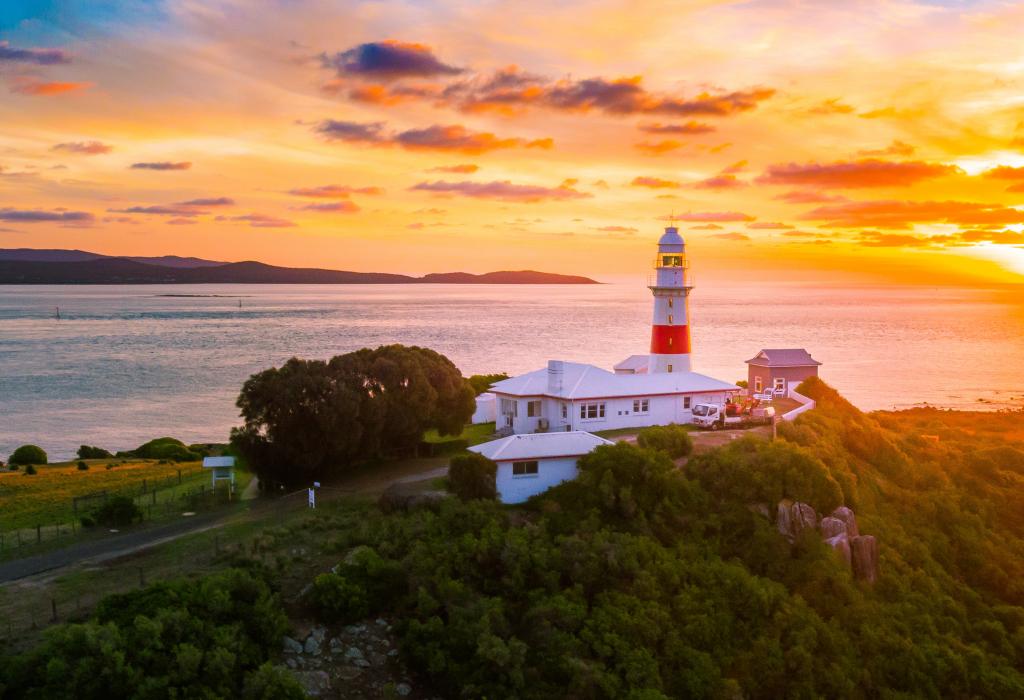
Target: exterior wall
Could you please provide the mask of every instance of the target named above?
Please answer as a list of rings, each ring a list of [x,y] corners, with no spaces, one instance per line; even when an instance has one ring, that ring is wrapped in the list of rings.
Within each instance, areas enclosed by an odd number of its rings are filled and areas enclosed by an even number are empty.
[[[496,421],[497,399],[492,396],[486,398],[482,395],[477,397],[476,402],[476,408],[471,420],[471,424],[482,424]]]
[[[496,487],[500,500],[505,503],[519,503],[564,481],[575,479],[577,475],[577,459],[572,457],[554,459],[538,459],[538,473],[534,475],[512,476],[513,467],[512,462],[497,462]]]
[[[712,403],[723,406],[729,392],[723,391],[663,396],[570,400],[564,400],[547,397],[524,397],[498,396],[499,405],[498,428],[506,425],[501,415],[500,398],[518,401],[518,416],[513,419],[512,430],[517,434],[538,432],[541,418],[547,419],[547,432],[556,432],[570,430],[596,431],[627,428],[641,428],[646,426],[691,423],[693,419],[692,411],[684,407],[684,396],[690,397],[690,407],[699,403]],[[606,406],[604,418],[580,418],[580,405],[591,403],[602,403]],[[531,417],[527,417],[527,401],[539,399],[542,403],[541,417]],[[637,413],[633,412],[634,400],[643,399],[650,401],[648,413]],[[566,407],[566,418],[562,416],[562,405]]]
[[[790,387],[795,389],[804,379],[818,375],[818,367],[813,365],[800,367],[766,367],[750,364],[748,368],[748,387],[750,391],[755,391],[757,376],[762,378],[762,390],[774,386],[774,379],[779,378],[785,379],[787,391]]]

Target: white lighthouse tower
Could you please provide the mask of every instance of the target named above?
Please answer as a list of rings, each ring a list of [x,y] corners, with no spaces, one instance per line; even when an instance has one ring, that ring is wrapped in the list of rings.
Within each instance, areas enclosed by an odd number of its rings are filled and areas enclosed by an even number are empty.
[[[675,226],[668,226],[658,243],[658,254],[655,264],[655,278],[650,286],[654,299],[654,307],[651,342],[648,369],[649,373],[691,372],[688,298],[691,288],[688,278],[688,267],[685,250],[685,243]]]

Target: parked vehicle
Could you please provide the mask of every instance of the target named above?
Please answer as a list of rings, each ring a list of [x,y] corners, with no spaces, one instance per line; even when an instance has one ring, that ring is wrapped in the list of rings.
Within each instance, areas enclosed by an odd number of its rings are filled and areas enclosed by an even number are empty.
[[[744,428],[759,425],[771,424],[775,416],[775,409],[771,406],[742,406],[735,404],[727,404],[724,408],[714,404],[699,403],[695,405],[692,411],[695,424],[699,427],[712,430],[717,430],[721,428]]]

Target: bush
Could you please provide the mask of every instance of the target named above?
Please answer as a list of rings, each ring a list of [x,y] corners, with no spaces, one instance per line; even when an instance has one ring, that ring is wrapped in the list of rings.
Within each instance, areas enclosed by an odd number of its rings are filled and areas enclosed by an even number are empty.
[[[181,580],[158,584],[129,593],[106,597],[97,608],[94,618],[83,624],[56,625],[48,630],[44,641],[31,651],[20,656],[0,657],[0,686],[10,698],[79,698],[86,700],[109,698],[302,698],[298,682],[284,672],[267,666],[271,655],[278,650],[288,621],[266,581],[240,569],[230,569],[195,580]]]
[[[95,518],[89,515],[82,515],[80,518],[80,522],[83,527],[88,528],[94,527],[97,524]]]
[[[347,623],[364,618],[369,615],[369,606],[365,589],[356,583],[336,573],[325,573],[316,577],[310,595],[310,600],[317,610],[321,618],[327,621]]]
[[[37,474],[37,471],[34,465],[30,464],[28,464],[25,469],[25,474],[28,475],[33,475]]]
[[[179,440],[169,437],[162,437],[150,441],[129,452],[123,453],[118,453],[118,456],[125,456],[149,459],[163,459],[177,462],[196,461],[201,460],[201,455],[193,451]]]
[[[495,499],[497,495],[495,482],[497,466],[494,461],[475,453],[454,456],[450,461],[449,474],[449,484],[451,491],[464,501],[476,499]]]
[[[93,517],[97,523],[109,527],[124,527],[142,519],[142,512],[130,497],[118,496],[109,500],[94,513]]]
[[[14,464],[9,464],[7,467],[9,471],[17,471],[19,470],[19,466]]]
[[[28,465],[33,464],[40,465],[48,463],[48,458],[46,452],[40,447],[33,445],[23,445],[15,450],[8,461],[11,465]]]
[[[95,446],[82,445],[78,448],[77,455],[80,459],[103,459],[110,458],[113,456],[109,451]]]
[[[673,460],[690,455],[693,448],[693,442],[687,430],[682,426],[672,424],[667,426],[654,426],[642,429],[638,434],[637,442],[640,447],[665,451]]]
[[[89,465],[84,461],[78,461],[77,464],[77,469],[80,471],[85,471],[89,470]]]

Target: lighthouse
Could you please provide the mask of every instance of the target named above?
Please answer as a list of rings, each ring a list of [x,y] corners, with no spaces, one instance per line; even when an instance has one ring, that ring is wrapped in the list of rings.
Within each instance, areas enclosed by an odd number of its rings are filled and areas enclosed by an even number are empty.
[[[659,241],[654,280],[650,287],[654,301],[652,331],[648,370],[648,374],[691,371],[688,296],[692,287],[689,283],[684,240],[675,226],[668,226]]]

